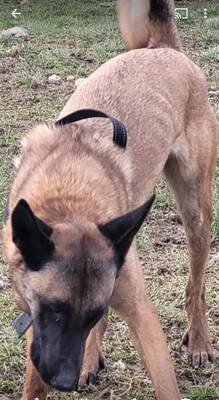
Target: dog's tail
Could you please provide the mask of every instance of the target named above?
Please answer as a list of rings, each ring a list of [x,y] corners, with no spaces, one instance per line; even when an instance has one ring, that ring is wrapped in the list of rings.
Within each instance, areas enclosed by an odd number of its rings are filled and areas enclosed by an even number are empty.
[[[170,47],[180,51],[182,50],[181,43],[175,21],[174,0],[118,0],[117,3],[118,7],[119,23],[122,36],[129,50],[145,47],[152,48]]]

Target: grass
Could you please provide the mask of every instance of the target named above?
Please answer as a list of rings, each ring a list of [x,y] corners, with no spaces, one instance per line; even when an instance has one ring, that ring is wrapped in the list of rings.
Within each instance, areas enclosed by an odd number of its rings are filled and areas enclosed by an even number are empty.
[[[57,0],[40,2],[36,0],[31,0],[29,7],[16,6],[22,15],[15,21],[11,16],[11,2],[0,0],[0,30],[17,25],[26,27],[30,34],[28,40],[14,38],[0,39],[0,89],[1,93],[0,112],[0,215],[2,219],[4,206],[13,176],[12,157],[19,152],[19,139],[34,123],[43,121],[50,122],[55,120],[63,106],[75,88],[74,82],[66,80],[68,75],[72,75],[76,78],[87,76],[106,60],[124,51],[124,46],[119,36],[114,5],[105,6],[98,0]],[[184,286],[186,281],[188,260],[183,229],[178,220],[173,197],[162,179],[156,189],[156,202],[150,217],[138,236],[138,245],[148,294],[156,305],[160,316],[170,349],[182,395],[193,400],[218,399],[219,375],[219,349],[218,336],[219,316],[218,312],[219,296],[219,270],[218,263],[219,241],[219,162],[216,171],[213,192],[213,212],[212,245],[206,277],[206,289],[207,311],[211,339],[217,356],[215,362],[195,371],[188,367],[185,352],[179,353],[179,346],[183,332],[186,328],[186,317],[183,309],[184,295]],[[99,399],[136,400],[155,399],[152,385],[129,338],[128,327],[115,314],[111,313],[108,329],[103,346],[105,357],[107,361],[108,371],[101,373],[98,385],[92,386],[83,393],[62,395],[52,392],[47,399],[63,399],[86,400]],[[218,39],[218,27],[207,23],[204,19],[204,8],[208,9],[208,17],[219,16],[219,5],[216,0],[209,2],[185,2],[189,9],[189,19],[177,21],[186,53],[205,71],[209,84],[209,97],[211,102],[219,118],[219,107]],[[18,339],[12,329],[11,324],[19,312],[13,302],[8,269],[1,251],[0,257],[1,267],[0,277],[4,282],[4,288],[0,292],[0,399],[20,399],[25,370],[25,339]],[[61,82],[57,84],[48,83],[48,77],[53,74],[61,76]],[[7,51],[13,44],[18,48],[18,54],[13,57]],[[125,371],[119,370],[115,363],[122,360],[126,367]],[[186,4],[182,1],[178,6]]]
[[[195,400],[217,400],[218,398],[218,392],[216,388],[214,386],[206,385],[202,386],[199,385],[195,386],[191,386],[189,390],[189,396]]]

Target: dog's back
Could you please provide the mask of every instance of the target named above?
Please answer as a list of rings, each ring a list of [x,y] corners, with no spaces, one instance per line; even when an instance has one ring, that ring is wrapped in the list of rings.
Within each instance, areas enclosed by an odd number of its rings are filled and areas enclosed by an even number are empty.
[[[171,154],[183,159],[189,157],[186,141],[186,136],[190,126],[195,125],[200,133],[201,140],[200,149],[203,155],[209,143],[208,138],[204,132],[212,132],[215,138],[216,126],[216,120],[208,101],[206,80],[200,68],[182,53],[182,48],[175,19],[174,0],[118,0],[117,2],[120,30],[128,49],[132,51],[117,57],[104,64],[101,68],[89,77],[86,83],[77,90],[61,112],[60,118],[78,108],[91,107],[102,109],[121,119],[126,125],[128,132],[128,148],[126,154],[121,158],[118,151],[119,166],[125,171],[125,180],[135,182],[131,188],[137,199],[142,194],[141,202],[147,193],[141,193],[142,187],[136,187],[136,182],[143,182],[146,169],[148,181],[147,188],[151,190],[156,179],[154,172],[159,176],[168,158]],[[156,161],[151,159],[151,154],[155,154],[158,148],[162,149],[162,154],[159,158],[160,164],[156,167]],[[107,127],[103,126],[106,136],[110,137]],[[117,161],[117,154],[114,150],[113,159]],[[97,130],[101,131],[102,122],[96,122],[101,126]],[[110,150],[107,148],[107,156],[110,157]],[[90,126],[94,125],[91,121]]]
[[[43,171],[44,165],[50,176],[54,173],[58,182],[69,180],[68,189],[71,194],[71,175],[65,173],[66,168],[72,169],[72,175],[76,175],[80,165],[80,173],[87,177],[83,181],[91,182],[90,175],[95,175],[98,182],[95,187],[96,198],[114,196],[107,179],[114,179],[124,190],[119,203],[124,212],[127,205],[131,208],[141,203],[153,188],[154,184],[161,173],[170,154],[176,150],[181,157],[187,157],[187,144],[179,145],[177,139],[180,135],[183,143],[185,122],[188,127],[194,117],[197,125],[208,127],[209,123],[209,109],[206,84],[202,72],[185,55],[175,49],[181,49],[172,11],[173,6],[171,1],[149,1],[142,0],[134,1],[120,0],[118,4],[122,34],[129,47],[149,46],[159,48],[139,49],[118,56],[104,64],[88,78],[86,82],[76,90],[60,114],[60,118],[81,108],[95,108],[106,112],[123,121],[128,131],[128,145],[126,151],[121,154],[122,150],[112,144],[112,128],[108,121],[94,119],[81,121],[77,127],[74,123],[64,130],[54,127],[50,130],[46,127],[41,126],[28,135],[21,160],[21,167],[16,180],[10,205],[14,206],[21,190],[26,196],[25,187],[32,193],[34,182],[29,173],[24,185],[19,183],[22,173],[27,174],[27,165],[33,171],[32,167],[34,160],[42,176],[40,188],[32,198],[35,203],[37,198],[45,196],[46,191],[42,188],[48,188],[47,172]],[[85,166],[84,149],[85,145],[90,164],[92,156],[96,165],[93,170]],[[56,163],[56,151],[51,152],[54,146],[63,154],[63,161]],[[129,32],[124,29],[124,21],[132,21],[133,27]],[[73,145],[75,136],[84,144],[79,149]],[[104,178],[101,177],[98,164],[100,159],[104,166]],[[203,134],[202,145],[204,155],[207,137]],[[139,36],[134,35],[134,24],[139,26]],[[147,186],[142,185],[145,179],[145,171],[147,171]],[[140,41],[140,32],[146,39]],[[101,187],[105,180],[104,191]],[[90,206],[93,210],[97,211],[96,207]],[[159,152],[159,163],[156,159]],[[138,25],[134,19],[139,19]],[[66,158],[66,148],[69,154]],[[207,115],[204,122],[201,120]],[[74,161],[77,167],[73,167]]]

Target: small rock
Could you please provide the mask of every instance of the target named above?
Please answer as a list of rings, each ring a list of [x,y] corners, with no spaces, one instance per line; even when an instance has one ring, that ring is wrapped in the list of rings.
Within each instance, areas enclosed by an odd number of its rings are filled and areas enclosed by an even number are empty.
[[[76,80],[75,83],[76,89],[78,87],[86,81],[86,78],[80,78]]]
[[[0,279],[0,290],[4,288],[4,283],[2,279]]]
[[[7,51],[7,53],[13,56],[17,55],[19,52],[18,48],[16,47],[18,46],[12,45]]]
[[[73,75],[69,75],[68,77],[67,75],[66,81],[74,81],[75,80],[75,76]]]
[[[0,31],[0,37],[8,37],[12,36],[19,37],[27,38],[29,35],[28,31],[24,28],[20,27],[14,27],[12,28],[8,28],[10,29]]]
[[[146,379],[143,379],[141,383],[143,387],[153,386],[152,385],[152,381],[150,379],[144,378]]]
[[[28,0],[21,0],[20,3],[21,6],[24,7],[28,8],[30,5]]]
[[[52,83],[56,83],[61,81],[61,77],[57,76],[59,75],[52,74],[54,75],[49,76],[48,81]]]
[[[119,361],[114,363],[113,367],[119,370],[124,371],[126,370],[126,367],[124,363],[120,360]]]
[[[219,94],[219,90],[210,90],[208,91],[209,95],[218,95]]]

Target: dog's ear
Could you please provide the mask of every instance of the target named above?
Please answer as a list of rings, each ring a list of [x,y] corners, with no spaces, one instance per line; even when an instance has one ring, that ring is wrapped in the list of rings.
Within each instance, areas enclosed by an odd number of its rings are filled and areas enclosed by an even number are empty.
[[[116,253],[118,261],[118,268],[120,268],[123,264],[127,253],[132,242],[134,237],[140,228],[144,221],[155,199],[155,194],[151,198],[140,207],[120,217],[114,219],[104,224],[99,224],[98,227],[102,234],[108,238],[114,246]]]
[[[35,271],[39,269],[44,259],[49,256],[54,249],[54,244],[49,238],[52,232],[52,228],[44,222],[35,216],[32,211],[28,204],[25,200],[21,199],[13,210],[11,218],[12,230],[12,239],[16,246],[20,251],[23,258],[28,268],[29,268]]]

